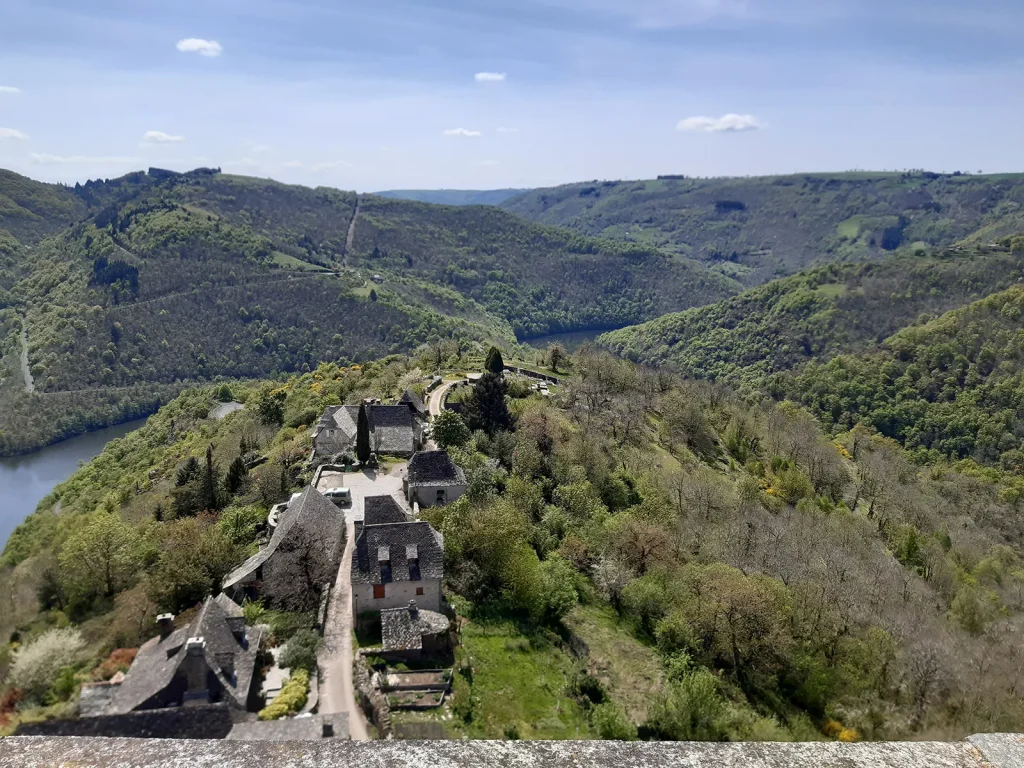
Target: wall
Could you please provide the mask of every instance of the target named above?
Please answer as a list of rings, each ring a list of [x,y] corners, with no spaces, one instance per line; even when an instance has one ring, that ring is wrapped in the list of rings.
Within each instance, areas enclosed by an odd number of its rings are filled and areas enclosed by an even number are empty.
[[[201,706],[177,707],[141,711],[117,715],[107,715],[71,720],[54,720],[37,723],[25,723],[18,726],[16,736],[90,736],[144,738],[209,739],[224,739],[232,727],[231,714],[226,704]],[[0,765],[6,764],[0,758]]]
[[[420,507],[431,507],[437,505],[437,492],[440,488],[437,486],[429,486],[427,487],[418,487],[411,489],[411,495],[410,504],[415,501],[419,503]],[[446,503],[450,504],[462,496],[466,489],[465,486],[448,486],[443,488],[446,492]]]
[[[373,584],[353,584],[353,615],[358,616],[361,612],[378,611],[382,609],[408,606],[409,600],[415,600],[418,607],[437,612],[441,612],[441,588],[439,580],[423,580],[414,582],[392,582],[385,585],[385,599],[373,599]],[[416,587],[423,587],[424,595],[416,595]]]

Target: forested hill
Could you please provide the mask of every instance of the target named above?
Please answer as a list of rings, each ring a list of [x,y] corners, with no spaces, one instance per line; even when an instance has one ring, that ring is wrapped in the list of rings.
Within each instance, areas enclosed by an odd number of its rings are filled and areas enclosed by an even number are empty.
[[[754,387],[762,385],[766,376],[798,367],[811,360],[827,360],[835,354],[864,351],[925,315],[936,316],[1015,284],[1023,275],[1019,242],[1008,239],[996,247],[961,247],[923,256],[908,251],[879,262],[824,265],[748,290],[739,295],[708,306],[670,314],[644,324],[625,328],[602,335],[599,343],[633,360],[651,365],[667,365],[689,376],[722,380]]]
[[[376,192],[375,196],[429,203],[451,205],[499,205],[512,197],[528,191],[524,189],[470,190],[461,190],[442,189],[438,190],[391,190]]]
[[[10,173],[0,177],[0,449],[0,453],[16,452],[150,411],[189,383],[225,377],[264,376],[303,370],[325,360],[355,361],[412,349],[440,335],[468,342],[626,324],[723,298],[739,290],[737,283],[691,260],[653,248],[594,238],[528,222],[493,207],[445,207],[222,174],[213,168],[178,174],[156,170],[66,187],[41,184]],[[29,394],[22,370],[23,354],[36,391]]]
[[[752,286],[822,262],[861,260],[881,256],[903,244],[951,245],[968,237],[981,244],[1024,229],[1024,175],[974,176],[916,172],[819,174],[750,178],[693,179],[667,176],[657,180],[591,182],[525,192],[502,203],[504,209],[540,223],[570,227],[583,233],[658,246],[711,263]]]

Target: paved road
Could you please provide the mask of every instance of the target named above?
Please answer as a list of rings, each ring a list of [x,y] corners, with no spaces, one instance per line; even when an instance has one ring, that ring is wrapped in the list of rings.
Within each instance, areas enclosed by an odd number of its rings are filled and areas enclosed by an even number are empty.
[[[428,400],[428,410],[431,418],[438,416],[442,409],[444,400],[447,394],[452,387],[464,380],[459,380],[444,383],[431,393]]]
[[[21,365],[26,391],[30,394],[34,392],[34,383],[29,366],[27,333],[25,329],[25,323],[23,319],[21,334]]]
[[[352,671],[353,666],[351,570],[354,541],[354,521],[363,519],[365,497],[373,495],[393,495],[402,501],[402,480],[401,469],[405,465],[398,465],[388,476],[370,471],[354,473],[323,472],[318,485],[319,490],[339,486],[351,488],[352,504],[346,510],[346,545],[329,606],[324,629],[324,644],[319,656],[319,666],[322,672],[320,691],[320,713],[326,714],[348,712],[349,732],[353,740],[369,740],[369,732],[361,709],[356,702]]]

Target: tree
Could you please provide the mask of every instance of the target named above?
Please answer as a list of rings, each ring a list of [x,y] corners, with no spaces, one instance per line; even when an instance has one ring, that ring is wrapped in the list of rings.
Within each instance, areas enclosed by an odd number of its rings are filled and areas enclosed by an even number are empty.
[[[365,463],[369,460],[371,452],[368,417],[365,403],[361,403],[358,414],[357,425],[356,448],[356,456],[360,463]]]
[[[237,493],[241,487],[248,473],[244,460],[239,456],[234,459],[230,465],[225,480],[225,486],[229,494],[233,495]]]
[[[567,359],[568,353],[561,344],[556,343],[549,346],[547,350],[547,354],[551,370],[557,373],[559,366]]]
[[[369,296],[370,301],[373,302],[377,302],[378,298],[378,296],[375,290],[376,289],[371,289]]]
[[[315,631],[310,629],[300,629],[289,640],[282,652],[279,659],[279,665],[284,668],[293,670],[302,669],[311,672],[316,669],[317,661],[317,654],[321,641],[319,634]]]
[[[206,458],[202,482],[203,508],[207,510],[215,510],[220,508],[218,483],[219,475],[218,470],[213,458],[213,446],[209,443],[206,454]]]
[[[110,597],[129,586],[144,560],[144,542],[138,531],[115,514],[98,511],[87,524],[77,529],[66,542],[60,556],[61,569],[69,592],[79,595],[101,595]]]
[[[500,351],[496,346],[492,346],[488,351],[485,362],[485,369],[492,374],[501,374],[504,370],[504,363],[502,355]]]
[[[460,415],[445,408],[433,421],[432,433],[435,440],[442,449],[447,449],[451,447],[461,447],[469,441],[471,434],[469,429]]]
[[[150,575],[147,589],[153,602],[163,609],[178,612],[194,605],[218,590],[224,577],[241,559],[242,552],[216,523],[214,514],[174,521],[167,524],[158,563]]]
[[[471,397],[467,405],[467,421],[471,429],[481,429],[491,435],[500,430],[508,430],[513,422],[506,403],[507,383],[499,374],[489,372],[484,374],[474,387]]]
[[[42,700],[59,675],[62,669],[74,665],[86,644],[77,628],[58,628],[49,630],[34,641],[15,651],[7,680],[14,687],[21,690],[28,697],[37,701]]]

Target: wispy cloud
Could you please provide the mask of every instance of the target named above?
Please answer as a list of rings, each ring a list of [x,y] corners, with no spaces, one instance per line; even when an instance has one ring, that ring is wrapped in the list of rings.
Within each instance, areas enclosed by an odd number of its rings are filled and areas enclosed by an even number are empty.
[[[762,129],[765,125],[752,115],[743,115],[730,113],[719,117],[695,116],[680,121],[677,125],[676,130],[681,131],[715,133],[728,132],[742,132]]]
[[[177,42],[176,47],[178,51],[189,53],[197,53],[202,56],[211,57],[215,57],[220,56],[223,50],[222,46],[217,41],[198,38],[185,38]]]
[[[161,131],[151,130],[145,133],[143,137],[143,143],[148,145],[180,143],[185,141],[185,137],[181,135],[173,135]]]
[[[453,137],[477,138],[482,136],[482,132],[476,130],[472,130],[464,128],[456,128],[443,131],[443,135]]]
[[[84,155],[58,156],[48,154],[32,153],[30,157],[33,163],[41,165],[68,165],[72,164],[89,165],[124,165],[140,163],[142,159],[134,157],[82,156]]]
[[[21,92],[19,87],[9,86],[0,85],[0,94],[18,94]]]
[[[505,81],[507,77],[507,73],[489,72],[480,72],[475,74],[475,81],[484,83],[489,82],[500,82]]]
[[[0,139],[28,140],[28,135],[16,129],[0,127]]]

